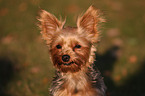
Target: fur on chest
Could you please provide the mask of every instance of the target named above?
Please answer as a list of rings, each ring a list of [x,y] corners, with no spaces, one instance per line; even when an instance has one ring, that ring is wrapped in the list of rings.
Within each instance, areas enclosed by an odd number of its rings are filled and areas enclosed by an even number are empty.
[[[88,70],[90,71],[84,72],[78,72],[74,74],[70,73],[64,74],[58,72],[56,73],[56,77],[54,79],[52,83],[52,86],[50,90],[52,96],[104,96],[102,91],[105,90],[105,86],[103,82],[102,78],[99,77],[99,73],[91,69]]]

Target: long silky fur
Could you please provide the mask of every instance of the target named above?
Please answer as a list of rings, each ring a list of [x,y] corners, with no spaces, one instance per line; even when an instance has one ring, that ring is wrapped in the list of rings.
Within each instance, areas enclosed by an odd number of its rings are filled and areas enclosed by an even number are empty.
[[[92,87],[96,89],[98,93],[97,96],[105,96],[105,92],[107,88],[106,87],[104,83],[103,78],[101,75],[100,71],[97,69],[96,70],[96,66],[93,62],[89,68],[88,66],[88,71],[84,74],[86,74],[87,77],[88,75],[87,79],[88,77],[91,83]],[[52,95],[61,88],[65,82],[65,81],[62,74],[60,73],[62,72],[56,71],[55,74],[55,76],[52,82],[52,85],[50,89],[50,96],[54,96]]]

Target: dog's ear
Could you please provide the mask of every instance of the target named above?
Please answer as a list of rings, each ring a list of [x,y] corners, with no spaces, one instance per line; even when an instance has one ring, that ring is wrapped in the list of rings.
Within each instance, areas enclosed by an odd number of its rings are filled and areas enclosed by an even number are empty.
[[[87,11],[86,11],[82,17],[79,17],[77,21],[78,33],[83,34],[85,34],[86,38],[90,40],[92,43],[97,42],[98,34],[98,30],[97,26],[100,21],[102,22],[100,17],[99,14],[98,10],[97,10],[92,6],[90,6]]]
[[[38,19],[40,22],[40,24],[38,26],[40,27],[42,36],[43,39],[46,40],[46,43],[49,44],[51,43],[53,36],[63,28],[65,21],[63,22],[59,21],[55,16],[44,10],[41,10],[40,14],[40,18]]]

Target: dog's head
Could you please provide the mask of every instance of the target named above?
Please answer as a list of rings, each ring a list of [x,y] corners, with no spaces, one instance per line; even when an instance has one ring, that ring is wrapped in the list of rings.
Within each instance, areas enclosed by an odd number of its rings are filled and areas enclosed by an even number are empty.
[[[76,28],[68,27],[64,28],[65,21],[59,21],[55,16],[44,10],[41,11],[39,20],[41,24],[40,25],[42,37],[46,42],[49,47],[51,55],[51,58],[54,64],[54,65],[59,71],[64,72],[76,72],[82,69],[86,66],[88,67],[90,63],[93,63],[93,60],[95,48],[93,47],[93,43],[96,43],[98,40],[98,31],[97,26],[98,24],[101,20],[101,18],[100,18],[97,10],[91,6],[90,6],[83,16],[79,17],[77,21],[77,26]]]

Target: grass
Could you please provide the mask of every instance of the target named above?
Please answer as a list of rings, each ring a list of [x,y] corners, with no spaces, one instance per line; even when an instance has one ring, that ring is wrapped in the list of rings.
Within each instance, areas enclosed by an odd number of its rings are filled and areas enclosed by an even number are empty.
[[[37,22],[38,22],[36,18],[40,9],[41,8],[46,10],[54,14],[59,18],[60,14],[64,19],[67,15],[67,21],[66,25],[75,26],[76,19],[78,15],[86,10],[92,4],[98,8],[103,12],[107,22],[104,25],[102,29],[102,39],[98,47],[96,63],[98,64],[99,71],[100,69],[105,80],[105,82],[108,88],[107,95],[110,96],[141,96],[145,95],[144,89],[145,83],[144,71],[145,61],[145,52],[144,50],[145,46],[144,42],[145,30],[145,0],[110,0],[112,1],[104,0],[62,0],[24,0],[0,0],[0,96],[45,96],[49,94],[48,89],[53,78],[54,74],[54,69],[49,58],[48,49],[43,40],[41,40],[40,31],[36,26]]]

